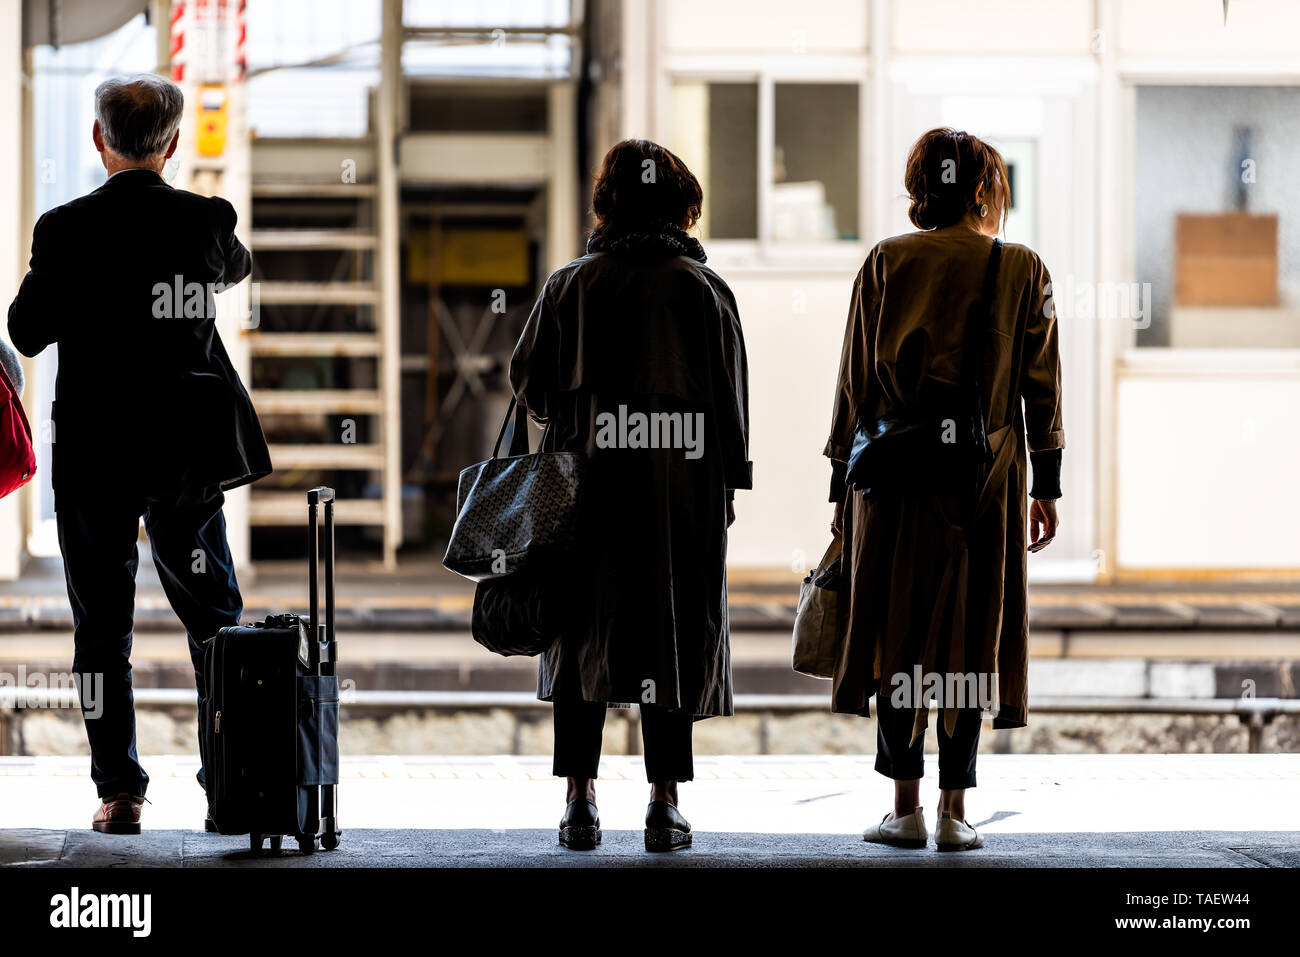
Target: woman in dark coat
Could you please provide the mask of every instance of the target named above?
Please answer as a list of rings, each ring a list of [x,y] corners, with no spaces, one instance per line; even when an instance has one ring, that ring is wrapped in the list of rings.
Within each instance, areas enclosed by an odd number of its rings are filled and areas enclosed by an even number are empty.
[[[746,354],[734,296],[707,265],[701,244],[686,233],[701,216],[702,187],[677,156],[648,140],[627,140],[608,151],[592,193],[596,221],[586,255],[551,274],[521,335],[509,369],[515,395],[537,421],[549,425],[558,449],[582,451],[587,456],[578,547],[567,571],[573,595],[570,626],[539,663],[539,697],[554,702],[554,774],[568,779],[567,807],[560,826],[560,843],[575,849],[592,849],[601,837],[594,787],[607,705],[639,705],[650,799],[646,822],[646,849],[669,850],[690,845],[690,826],[677,809],[677,782],[692,780],[692,721],[733,712],[725,573],[727,529],[734,519],[733,490],[750,488]]]
[[[871,251],[855,283],[846,330],[827,454],[833,461],[834,529],[843,534],[843,569],[849,587],[843,642],[833,678],[833,711],[866,715],[871,695],[877,696],[877,770],[895,780],[894,811],[863,835],[868,841],[921,847],[929,838],[918,801],[929,709],[938,709],[939,787],[937,845],[942,851],[979,847],[982,839],[964,820],[964,790],[973,786],[982,710],[994,710],[993,728],[1021,728],[1027,721],[1026,553],[1046,546],[1056,533],[1063,432],[1058,344],[1049,273],[1034,251],[1012,243],[1002,247],[990,303],[978,309],[990,322],[977,344],[982,360],[981,393],[992,462],[976,469],[969,497],[915,491],[872,499],[843,488],[857,425],[932,407],[959,382],[969,314],[980,297],[1007,202],[1005,165],[995,149],[964,132],[936,128],[920,138],[910,152],[905,183],[912,200],[909,217],[921,231],[885,239]],[[933,701],[923,695],[930,674],[944,678],[940,693]],[[1026,440],[1034,485],[1027,490]],[[1034,535],[1027,547],[1026,520]]]

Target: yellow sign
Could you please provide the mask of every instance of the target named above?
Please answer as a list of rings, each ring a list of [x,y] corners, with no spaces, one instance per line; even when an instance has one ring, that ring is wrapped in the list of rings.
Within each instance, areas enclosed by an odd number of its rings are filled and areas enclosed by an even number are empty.
[[[531,277],[528,236],[525,230],[503,229],[440,229],[436,247],[431,244],[432,236],[428,229],[416,230],[408,234],[407,282],[424,284],[429,282],[431,265],[437,260],[436,273],[438,283],[450,285],[520,286],[529,284]]]
[[[199,114],[199,127],[197,139],[197,150],[200,156],[216,157],[222,155],[226,143],[228,98],[225,86],[201,86],[198,93]]]

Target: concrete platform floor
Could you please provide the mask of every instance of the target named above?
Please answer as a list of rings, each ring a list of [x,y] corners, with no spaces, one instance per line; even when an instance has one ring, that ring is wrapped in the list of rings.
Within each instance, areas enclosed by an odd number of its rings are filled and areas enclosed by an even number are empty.
[[[142,836],[104,836],[88,829],[95,798],[84,758],[0,758],[0,866],[216,867],[699,866],[786,867],[1300,867],[1299,755],[990,755],[980,757],[980,786],[967,799],[968,818],[985,834],[986,848],[957,855],[864,844],[859,832],[889,809],[891,787],[872,767],[872,756],[697,757],[697,781],[681,787],[682,807],[697,831],[695,848],[669,856],[645,854],[639,830],[648,798],[639,758],[605,758],[598,788],[606,842],[594,853],[571,852],[557,846],[555,830],[563,805],[563,785],[550,776],[547,757],[436,756],[344,758],[341,786],[342,845],[332,853],[250,856],[245,838],[207,835],[200,830],[204,807],[192,757],[154,757],[144,762],[152,777]],[[932,828],[938,793],[934,761],[929,760],[921,797]]]

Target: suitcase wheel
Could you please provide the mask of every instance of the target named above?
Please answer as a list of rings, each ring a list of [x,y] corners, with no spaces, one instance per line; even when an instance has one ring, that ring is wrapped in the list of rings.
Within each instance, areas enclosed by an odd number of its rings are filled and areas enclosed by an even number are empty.
[[[310,854],[315,852],[316,848],[315,837],[299,837],[297,840],[299,851],[304,854]]]
[[[339,845],[339,834],[334,831],[330,831],[321,836],[321,844],[324,850],[329,851],[335,850]]]

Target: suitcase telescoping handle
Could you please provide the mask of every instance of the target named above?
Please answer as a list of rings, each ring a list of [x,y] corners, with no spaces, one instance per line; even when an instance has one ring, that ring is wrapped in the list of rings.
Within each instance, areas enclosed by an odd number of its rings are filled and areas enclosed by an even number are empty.
[[[311,632],[319,653],[318,672],[322,675],[335,675],[336,649],[335,620],[334,519],[335,492],[331,487],[315,487],[307,493],[309,518],[309,560],[310,572],[309,595]],[[319,606],[320,552],[324,551],[325,614],[322,621]],[[318,528],[318,507],[324,504],[324,540],[322,549],[320,532]]]
[[[337,649],[335,630],[335,571],[334,566],[335,536],[334,522],[335,490],[321,485],[308,491],[310,584],[309,593],[311,632],[316,653],[316,671],[319,676],[336,676]],[[322,847],[330,851],[338,846],[341,833],[338,824],[337,785],[321,785],[317,805]],[[317,526],[318,508],[324,504],[323,550],[324,554],[325,612],[323,622],[320,615],[318,589],[320,574],[321,533]]]

